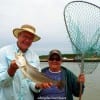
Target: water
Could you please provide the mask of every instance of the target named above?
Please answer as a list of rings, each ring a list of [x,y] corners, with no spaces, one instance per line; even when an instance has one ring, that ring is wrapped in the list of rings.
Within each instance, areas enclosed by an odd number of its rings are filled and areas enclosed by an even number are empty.
[[[97,68],[96,68],[92,74],[86,74],[85,77],[86,77],[85,88],[84,93],[82,97],[82,100],[100,100],[100,63]],[[65,62],[61,64],[66,67],[72,71],[73,71],[73,74],[74,72],[77,76],[80,72],[79,64],[75,62]],[[41,68],[48,66],[48,63],[46,62],[41,62]],[[75,97],[74,100],[79,100],[79,99]]]

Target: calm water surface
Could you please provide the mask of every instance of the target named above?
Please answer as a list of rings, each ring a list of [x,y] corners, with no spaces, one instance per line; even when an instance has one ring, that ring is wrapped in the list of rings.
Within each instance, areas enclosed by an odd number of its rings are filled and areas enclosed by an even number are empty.
[[[85,74],[86,78],[85,89],[84,93],[82,97],[82,100],[100,100],[100,62],[98,66],[95,70],[94,70],[92,74]],[[65,62],[61,64],[75,73],[77,76],[80,72],[79,63],[73,62]],[[48,66],[47,62],[41,62],[41,68]],[[80,100],[78,98],[74,98],[74,100]]]

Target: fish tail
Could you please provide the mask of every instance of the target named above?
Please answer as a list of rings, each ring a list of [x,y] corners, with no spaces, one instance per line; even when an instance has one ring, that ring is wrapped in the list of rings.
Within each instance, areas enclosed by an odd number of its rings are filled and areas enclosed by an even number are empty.
[[[64,88],[64,82],[65,81],[61,80],[57,82],[56,85],[60,90]]]

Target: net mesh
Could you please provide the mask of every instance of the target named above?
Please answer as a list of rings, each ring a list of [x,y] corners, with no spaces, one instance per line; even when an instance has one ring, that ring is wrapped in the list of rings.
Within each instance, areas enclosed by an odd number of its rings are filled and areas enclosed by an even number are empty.
[[[100,57],[100,7],[97,6],[91,3],[80,1],[74,1],[69,3],[65,6],[64,11],[64,18],[65,24],[67,31],[68,34],[72,44],[72,46],[74,53],[81,54],[85,56],[82,59],[88,58],[86,57],[90,58],[94,55],[98,57]],[[84,73],[90,73],[94,71],[94,70],[98,65],[98,63],[96,62],[88,63],[84,62]]]
[[[97,68],[98,64],[97,62],[85,62],[84,65],[84,73],[86,74],[90,74]],[[81,68],[81,63],[79,63],[79,67]]]

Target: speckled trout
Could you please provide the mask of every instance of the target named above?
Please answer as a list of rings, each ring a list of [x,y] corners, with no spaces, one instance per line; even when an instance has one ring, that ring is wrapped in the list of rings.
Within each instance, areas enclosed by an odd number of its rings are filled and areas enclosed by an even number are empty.
[[[15,55],[16,60],[16,64],[20,67],[18,68],[23,72],[24,76],[28,78],[37,83],[50,82],[57,86],[60,90],[61,89],[64,87],[64,81],[61,80],[61,81],[54,80],[50,78],[43,73],[41,72],[36,68],[28,63],[28,62],[21,52],[20,52]]]

